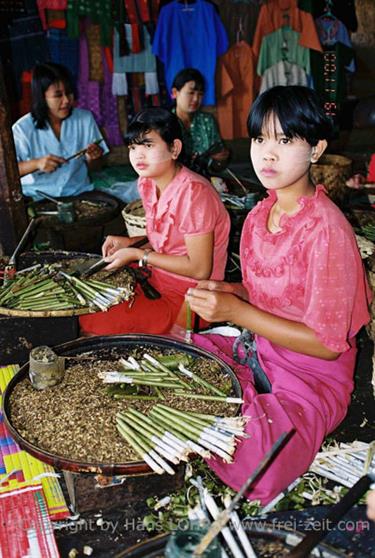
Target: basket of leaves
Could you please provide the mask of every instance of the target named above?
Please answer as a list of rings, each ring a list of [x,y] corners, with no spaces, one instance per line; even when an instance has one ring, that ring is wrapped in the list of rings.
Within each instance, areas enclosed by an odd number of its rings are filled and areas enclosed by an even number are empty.
[[[317,163],[312,164],[310,171],[311,177],[315,184],[323,184],[331,197],[338,197],[342,196],[345,190],[347,178],[351,176],[352,160],[345,156],[333,154],[326,154],[321,157]]]

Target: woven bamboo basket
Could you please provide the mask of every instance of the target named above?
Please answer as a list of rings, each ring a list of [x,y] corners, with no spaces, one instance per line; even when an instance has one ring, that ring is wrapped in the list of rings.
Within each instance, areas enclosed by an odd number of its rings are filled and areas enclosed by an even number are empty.
[[[136,200],[126,205],[122,212],[122,216],[123,216],[129,237],[139,236],[146,235],[146,223],[145,212],[141,200]]]
[[[312,165],[310,172],[312,180],[316,184],[323,184],[330,195],[341,194],[345,189],[346,180],[350,177],[352,168],[352,160],[342,155],[330,154],[322,156],[317,163]]]

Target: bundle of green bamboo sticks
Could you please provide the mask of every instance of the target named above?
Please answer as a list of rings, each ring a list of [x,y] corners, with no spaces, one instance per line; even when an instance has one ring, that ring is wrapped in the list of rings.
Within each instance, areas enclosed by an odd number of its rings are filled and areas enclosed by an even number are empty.
[[[220,457],[226,462],[230,463],[236,446],[237,438],[247,436],[244,430],[246,418],[241,416],[237,417],[219,417],[211,415],[180,411],[162,404],[158,404],[153,407],[147,416],[134,409],[130,408],[125,412],[119,412],[116,417],[116,425],[120,434],[145,462],[158,474],[168,473],[172,475],[176,473],[169,463],[177,464],[183,461],[187,461],[190,454],[197,454],[205,458],[210,458],[214,454]]]
[[[32,311],[49,311],[64,310],[89,307],[92,311],[106,311],[114,304],[131,299],[134,293],[132,284],[116,287],[101,281],[93,280],[83,280],[63,272],[60,267],[52,264],[38,264],[25,270],[18,271],[13,280],[0,288],[0,307],[12,309]]]
[[[162,389],[172,390],[176,396],[213,401],[218,401],[231,404],[239,404],[243,402],[241,398],[233,397],[228,397],[226,393],[210,383],[186,367],[191,363],[191,359],[187,354],[161,357],[157,358],[145,353],[142,360],[138,362],[131,356],[128,360],[120,359],[120,363],[124,370],[119,371],[102,371],[97,374],[104,383],[116,386],[108,388],[108,393],[117,399],[143,399],[147,400],[158,399],[164,399]],[[137,393],[129,394],[127,386],[141,386],[151,388],[152,394],[144,395]],[[203,389],[204,393],[196,393],[196,387]]]

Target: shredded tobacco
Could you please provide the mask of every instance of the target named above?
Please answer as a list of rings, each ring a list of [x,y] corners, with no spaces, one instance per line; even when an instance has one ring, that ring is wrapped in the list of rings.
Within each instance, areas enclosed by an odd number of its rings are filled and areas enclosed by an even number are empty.
[[[107,387],[98,377],[99,371],[123,370],[117,360],[131,356],[140,361],[145,351],[155,357],[167,354],[173,354],[177,351],[137,345],[126,349],[104,349],[84,353],[66,360],[66,369],[63,381],[58,385],[38,391],[33,388],[28,377],[16,385],[10,397],[11,422],[23,438],[40,448],[58,456],[89,463],[123,463],[134,460],[139,461],[139,457],[120,435],[116,428],[116,413],[132,407],[143,413],[147,413],[157,401],[128,400],[114,399],[107,392]],[[181,410],[226,416],[234,416],[239,407],[219,402],[180,398],[171,390],[162,389],[165,400],[158,400],[163,404],[172,406]],[[230,395],[234,395],[231,379],[223,373],[219,363],[210,359],[197,357],[189,368]],[[202,387],[197,386],[195,393],[206,393]]]

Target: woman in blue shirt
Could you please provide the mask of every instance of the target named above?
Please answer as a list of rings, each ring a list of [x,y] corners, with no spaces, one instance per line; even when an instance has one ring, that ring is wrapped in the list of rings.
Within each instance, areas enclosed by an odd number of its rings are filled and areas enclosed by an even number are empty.
[[[99,166],[103,155],[109,151],[104,141],[99,145],[93,142],[101,138],[101,134],[91,112],[74,107],[74,97],[72,85],[68,71],[64,66],[53,63],[39,64],[34,68],[32,83],[32,110],[17,121],[12,128],[15,144],[19,171],[23,193],[35,199],[41,199],[35,190],[40,190],[55,197],[74,196],[84,192],[94,190],[88,175],[88,169],[93,170]],[[66,159],[77,151],[87,148],[85,155],[68,161]]]

